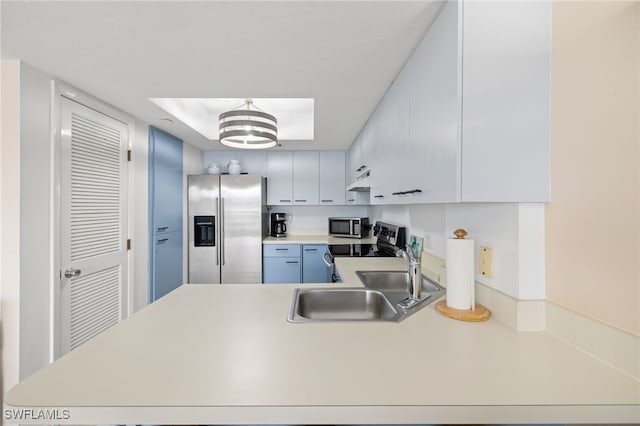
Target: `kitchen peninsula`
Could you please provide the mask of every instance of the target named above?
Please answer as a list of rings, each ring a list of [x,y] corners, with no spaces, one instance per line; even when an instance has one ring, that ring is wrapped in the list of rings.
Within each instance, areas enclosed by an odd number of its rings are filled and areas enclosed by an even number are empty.
[[[483,323],[463,323],[438,315],[433,303],[400,323],[370,322],[346,322],[291,324],[286,319],[295,285],[184,285],[20,383],[7,394],[4,420],[23,424],[52,423],[46,418],[34,418],[35,413],[58,413],[67,410],[55,423],[66,424],[118,423],[195,424],[482,423],[635,423],[639,421],[640,385],[636,380],[543,332],[517,333],[493,319]],[[336,259],[336,264],[345,282],[341,286],[361,286],[354,271],[403,269],[401,258],[367,259]]]

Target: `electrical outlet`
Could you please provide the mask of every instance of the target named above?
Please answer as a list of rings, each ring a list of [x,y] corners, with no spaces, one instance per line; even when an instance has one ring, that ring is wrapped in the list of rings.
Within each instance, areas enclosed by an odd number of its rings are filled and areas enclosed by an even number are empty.
[[[479,256],[479,273],[484,276],[489,278],[493,278],[493,249],[485,246],[481,246]]]

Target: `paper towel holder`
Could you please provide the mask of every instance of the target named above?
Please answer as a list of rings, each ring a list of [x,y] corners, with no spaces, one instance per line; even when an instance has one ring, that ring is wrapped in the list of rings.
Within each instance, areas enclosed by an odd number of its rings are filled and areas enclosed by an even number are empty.
[[[438,312],[447,317],[458,320],[472,322],[479,322],[488,320],[490,316],[490,311],[482,305],[478,303],[473,304],[474,308],[469,310],[460,310],[447,306],[446,299],[437,303],[435,307]],[[456,239],[463,239],[468,235],[467,231],[461,228],[457,228],[453,233]]]

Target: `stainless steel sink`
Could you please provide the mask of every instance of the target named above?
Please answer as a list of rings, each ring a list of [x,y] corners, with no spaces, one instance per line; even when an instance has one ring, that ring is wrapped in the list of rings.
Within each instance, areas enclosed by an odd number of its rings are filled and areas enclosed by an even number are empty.
[[[294,323],[328,321],[401,321],[436,300],[445,293],[445,289],[422,274],[422,294],[417,303],[413,298],[408,308],[406,303],[409,296],[409,273],[404,271],[357,271],[357,275],[365,287],[351,288],[298,288],[294,290],[288,321]]]
[[[410,281],[408,272],[402,271],[357,271],[356,274],[366,288],[381,291],[387,296],[392,303],[408,298]],[[445,293],[444,289],[436,283],[425,276],[421,275],[422,282],[421,282],[423,298],[429,297],[429,304]]]
[[[289,322],[332,321],[392,321],[396,319],[398,312],[381,291],[364,288],[337,288],[333,289],[325,288],[305,289],[299,288],[295,290],[288,318]]]

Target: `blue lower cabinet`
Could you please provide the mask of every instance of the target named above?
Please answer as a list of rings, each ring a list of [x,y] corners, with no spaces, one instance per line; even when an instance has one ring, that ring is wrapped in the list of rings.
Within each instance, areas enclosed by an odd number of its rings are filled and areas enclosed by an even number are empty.
[[[265,257],[263,260],[263,281],[265,284],[270,283],[301,283],[301,262],[300,257]]]
[[[327,249],[327,245],[273,244],[263,244],[263,283],[267,284],[272,283],[324,283],[331,282],[330,270],[323,261],[323,255]]]
[[[301,246],[298,244],[267,244],[263,246],[263,283],[301,283],[302,262],[301,255]]]
[[[154,301],[165,295],[178,287],[183,283],[182,270],[182,248],[183,238],[182,231],[178,231],[155,235],[154,240],[154,264],[152,280],[154,284],[151,288],[152,293],[150,299]]]
[[[327,245],[302,245],[302,252],[303,262],[302,283],[324,283],[331,282],[330,270],[323,261],[323,256],[327,249]]]

